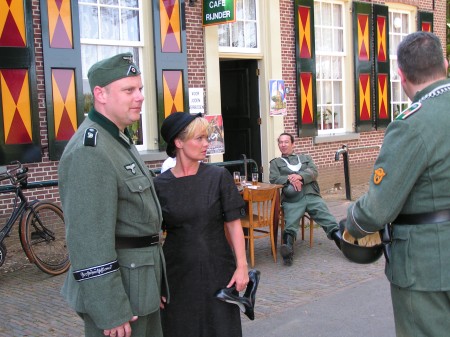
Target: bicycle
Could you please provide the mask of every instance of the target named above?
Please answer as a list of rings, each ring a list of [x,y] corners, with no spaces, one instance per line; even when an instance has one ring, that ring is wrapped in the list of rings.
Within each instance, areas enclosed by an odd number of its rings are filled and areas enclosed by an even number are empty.
[[[0,268],[6,259],[7,250],[3,241],[8,236],[17,220],[20,219],[19,224],[19,236],[22,247],[30,263],[34,263],[40,270],[51,275],[58,275],[67,271],[70,265],[65,236],[65,227],[63,213],[62,209],[55,203],[47,201],[34,200],[30,202],[22,190],[27,187],[28,168],[23,166],[19,161],[15,161],[10,164],[12,166],[4,172],[0,173],[0,181],[9,179],[11,183],[9,188],[1,190],[0,194],[15,192],[12,211],[9,218],[4,226],[0,231]]]

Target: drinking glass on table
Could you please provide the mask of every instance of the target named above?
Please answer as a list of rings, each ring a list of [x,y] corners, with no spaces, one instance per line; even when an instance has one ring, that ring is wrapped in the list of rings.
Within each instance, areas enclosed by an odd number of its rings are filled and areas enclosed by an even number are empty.
[[[240,177],[240,183],[244,188],[246,184],[246,176],[242,175]]]
[[[235,184],[239,184],[240,182],[240,172],[238,171],[234,171],[233,174]]]
[[[259,174],[257,173],[252,173],[252,185],[258,185]]]

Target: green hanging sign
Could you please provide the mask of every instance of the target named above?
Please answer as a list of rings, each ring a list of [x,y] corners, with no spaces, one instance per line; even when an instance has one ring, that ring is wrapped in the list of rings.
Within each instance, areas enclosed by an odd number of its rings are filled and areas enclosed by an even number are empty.
[[[203,26],[214,25],[233,22],[235,21],[236,0],[203,0]]]

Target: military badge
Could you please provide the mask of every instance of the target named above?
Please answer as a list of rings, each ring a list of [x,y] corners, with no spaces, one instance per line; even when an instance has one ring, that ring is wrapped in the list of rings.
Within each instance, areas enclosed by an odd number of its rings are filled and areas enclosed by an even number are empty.
[[[374,171],[373,181],[376,185],[380,184],[383,178],[386,174],[383,168],[379,168]]]
[[[129,171],[134,175],[136,174],[136,164],[134,163],[132,163],[127,165],[126,164],[125,169]]]
[[[420,109],[422,105],[420,102],[415,102],[417,103],[414,103],[406,109],[399,114],[395,119],[398,120],[403,120],[407,118]]]
[[[95,147],[97,142],[97,137],[98,133],[97,129],[93,128],[87,128],[85,131],[83,141],[83,145],[86,146],[90,146]]]
[[[128,70],[127,75],[128,76],[131,74],[129,73],[136,75],[137,73],[137,69],[132,65],[131,64]]]

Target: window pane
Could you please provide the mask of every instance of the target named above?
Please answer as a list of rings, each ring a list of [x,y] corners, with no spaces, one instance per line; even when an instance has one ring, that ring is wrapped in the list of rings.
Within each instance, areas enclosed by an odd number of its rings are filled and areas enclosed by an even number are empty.
[[[343,126],[343,115],[342,106],[336,106],[334,112],[335,112],[334,117],[334,123],[333,127],[336,128],[342,128]]]
[[[332,22],[332,17],[331,4],[329,3],[322,2],[322,13],[321,11],[322,19],[322,24],[325,26],[330,26]]]
[[[236,3],[236,19],[239,20],[243,20],[244,18],[243,1],[244,0],[237,0]]]
[[[333,26],[337,27],[341,27],[343,26],[342,17],[342,6],[340,5],[334,4],[333,7]]]
[[[100,0],[99,2],[100,4],[113,5],[118,5],[118,0]]]
[[[322,57],[321,66],[322,74],[322,78],[325,79],[331,79],[331,69],[330,58],[328,57]]]
[[[237,22],[233,25],[232,26],[232,38],[233,40],[232,45],[234,47],[244,47],[244,37],[243,22]]]
[[[334,31],[333,29],[333,46],[332,50],[338,52],[342,52],[343,50],[343,30],[339,29],[335,29]]]
[[[121,0],[121,5],[127,7],[138,8],[138,0]]]
[[[97,61],[99,59],[97,53],[97,47],[93,45],[81,45],[81,54],[82,68],[83,88],[83,92],[85,93],[89,93],[90,91],[89,84],[87,78],[87,74],[89,69],[91,65]]]
[[[342,89],[342,82],[340,81],[335,81],[337,82],[333,82],[333,91],[334,103],[338,104],[342,104],[342,94],[343,96]]]
[[[404,34],[408,34],[409,32],[409,23],[408,16],[407,14],[403,14],[402,17],[402,31]]]
[[[322,37],[323,42],[321,51],[332,51],[333,39],[333,37],[332,30],[328,28],[324,28],[322,32],[323,32]]]
[[[246,11],[246,19],[249,20],[256,20],[256,5],[255,0],[246,0],[246,7],[245,5]]]
[[[219,36],[219,45],[222,46],[230,46],[230,35],[229,31],[230,29],[230,25],[219,25],[219,30],[218,28]]]
[[[244,25],[246,26],[245,33],[245,40],[246,42],[245,47],[250,48],[256,48],[257,46],[257,30],[256,23],[254,22],[248,22]]]
[[[135,10],[122,10],[121,22],[122,34],[121,40],[138,41],[140,40],[139,35],[139,12]]]
[[[342,63],[342,58],[338,57],[333,57],[332,59],[332,63],[333,79],[342,79],[343,76],[342,71],[343,66]]]
[[[316,51],[320,51],[323,50],[323,45],[322,30],[320,28],[316,28],[315,31],[315,45]]]
[[[115,40],[119,40],[119,10],[115,8],[103,8],[103,6],[100,10],[101,16],[101,39]]]
[[[318,105],[322,105],[323,103],[322,97],[320,93],[323,91],[322,90],[322,86],[321,81],[317,81],[316,86],[317,93],[319,93],[317,96],[317,103]]]
[[[79,6],[79,12],[80,26],[84,28],[80,30],[81,38],[87,38],[96,39],[99,37],[98,26],[98,12],[97,7],[89,6]]]

